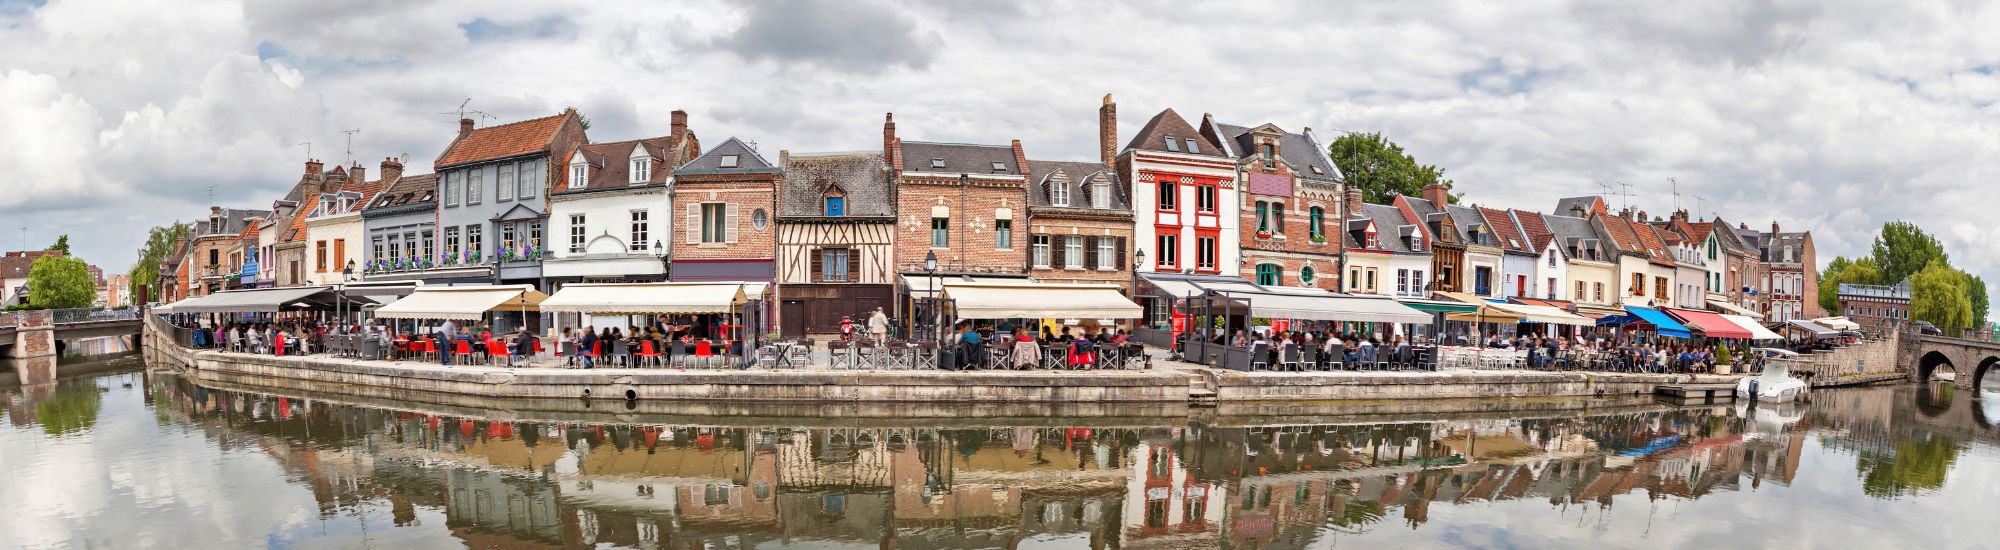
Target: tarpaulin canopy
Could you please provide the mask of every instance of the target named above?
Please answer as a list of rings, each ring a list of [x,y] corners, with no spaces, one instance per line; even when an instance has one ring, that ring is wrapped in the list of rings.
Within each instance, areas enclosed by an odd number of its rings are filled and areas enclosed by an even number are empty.
[[[1481,306],[1453,301],[1447,301],[1410,298],[1396,298],[1398,302],[1413,309],[1427,312],[1462,313],[1477,312]]]
[[[1710,338],[1750,338],[1754,335],[1749,331],[1723,318],[1718,314],[1709,311],[1672,308],[1666,308],[1668,313],[1682,322],[1686,326]]]
[[[1652,325],[1658,334],[1662,336],[1681,338],[1690,338],[1692,335],[1688,328],[1661,311],[1649,307],[1637,306],[1625,306],[1626,310],[1639,321]]]
[[[568,283],[540,304],[541,311],[617,315],[650,315],[728,313],[746,300],[745,284],[739,282],[717,283],[668,283]]]
[[[1724,314],[1719,316],[1737,325],[1750,333],[1751,340],[1773,340],[1782,339],[1780,335],[1764,327],[1755,320],[1747,316]]]
[[[326,286],[260,289],[224,291],[171,304],[173,313],[273,313],[286,310],[307,309],[317,307],[331,307],[332,293]]]
[[[1252,316],[1277,319],[1425,324],[1432,323],[1432,315],[1408,307],[1386,297],[1337,294],[1318,289],[1266,287],[1262,292],[1244,292],[1230,291],[1225,294],[1229,299],[1247,302]]]
[[[1594,320],[1574,314],[1568,312],[1556,307],[1545,305],[1525,304],[1496,303],[1492,305],[1497,309],[1516,314],[1521,318],[1521,322],[1527,322],[1579,326],[1591,326],[1595,324]]]
[[[511,311],[522,312],[537,311],[539,306],[548,296],[527,285],[483,285],[452,287],[420,287],[408,296],[375,310],[375,316],[382,318],[428,319],[478,320],[488,311]]]
[[[1753,310],[1724,301],[1716,300],[1707,300],[1706,303],[1709,307],[1714,308],[1721,312],[1750,318],[1754,320],[1763,318],[1762,315]]]
[[[1794,319],[1787,322],[1787,324],[1798,329],[1806,331],[1810,333],[1817,338],[1831,338],[1839,336],[1839,331],[1816,323],[1812,321]]]
[[[1857,331],[1861,329],[1860,325],[1849,320],[1844,317],[1824,317],[1810,320],[1815,324],[1828,328],[1844,331]]]
[[[1121,294],[1118,286],[1106,284],[1063,284],[1022,281],[1010,283],[987,282],[981,283],[945,281],[942,297],[952,300],[959,319],[1055,318],[1129,319],[1142,317],[1142,308]]]

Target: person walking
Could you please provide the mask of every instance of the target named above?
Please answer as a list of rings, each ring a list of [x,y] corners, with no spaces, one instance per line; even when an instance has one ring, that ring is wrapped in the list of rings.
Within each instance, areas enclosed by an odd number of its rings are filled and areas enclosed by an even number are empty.
[[[867,322],[867,328],[871,338],[879,345],[885,341],[889,325],[889,322],[882,308],[878,306],[873,311]]]
[[[444,320],[439,327],[440,342],[443,347],[438,350],[442,365],[452,365],[452,356],[455,352],[455,348],[458,338],[455,324],[449,320]]]

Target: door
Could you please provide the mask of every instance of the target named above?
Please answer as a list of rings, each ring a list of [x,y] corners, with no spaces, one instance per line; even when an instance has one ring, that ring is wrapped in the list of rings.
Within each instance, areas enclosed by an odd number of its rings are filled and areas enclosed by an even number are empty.
[[[788,299],[781,302],[781,332],[785,338],[799,338],[804,336],[806,331],[806,308],[803,300]]]

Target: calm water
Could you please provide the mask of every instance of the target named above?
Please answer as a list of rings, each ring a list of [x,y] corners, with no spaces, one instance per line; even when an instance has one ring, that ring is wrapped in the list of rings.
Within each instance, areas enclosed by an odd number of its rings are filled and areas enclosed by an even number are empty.
[[[205,387],[126,358],[96,373],[69,363],[55,382],[0,385],[0,547],[139,548],[892,548],[1427,548],[1431,547],[1876,548],[1995,547],[1991,504],[2000,492],[2000,396],[1902,387],[1819,392],[1808,406],[1754,409],[1622,403],[1585,412],[1416,414],[1408,417],[1249,417],[1204,410],[1173,416],[980,420],[976,414],[924,416],[940,420],[866,420],[839,415],[775,416],[676,414],[572,403],[421,405],[405,400],[322,393],[277,395]]]

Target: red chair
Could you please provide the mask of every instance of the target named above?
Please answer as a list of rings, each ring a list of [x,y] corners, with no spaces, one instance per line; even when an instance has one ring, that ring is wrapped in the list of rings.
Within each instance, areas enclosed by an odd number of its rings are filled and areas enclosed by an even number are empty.
[[[504,359],[511,359],[513,356],[509,349],[499,341],[489,340],[487,343],[487,353],[489,357],[489,362],[499,362]],[[511,360],[505,364],[511,365]]]
[[[642,359],[651,359],[657,366],[662,355],[656,351],[653,340],[641,340],[641,351],[635,354],[635,356]]]
[[[427,361],[436,361],[441,352],[437,345],[436,341],[432,339],[426,339],[421,342],[421,346],[419,352],[423,354],[423,359]]]
[[[274,338],[274,350],[276,356],[285,356],[285,345],[286,339],[281,336]]]
[[[708,360],[714,357],[710,342],[705,339],[696,342],[696,346],[694,356],[703,366],[707,366]]]
[[[593,342],[593,344],[590,349],[582,352],[577,355],[588,360],[588,364],[594,364],[596,360],[600,355],[602,347],[602,341]]]
[[[461,365],[470,364],[466,362],[474,355],[469,342],[462,340],[455,342],[453,354],[455,362]]]

